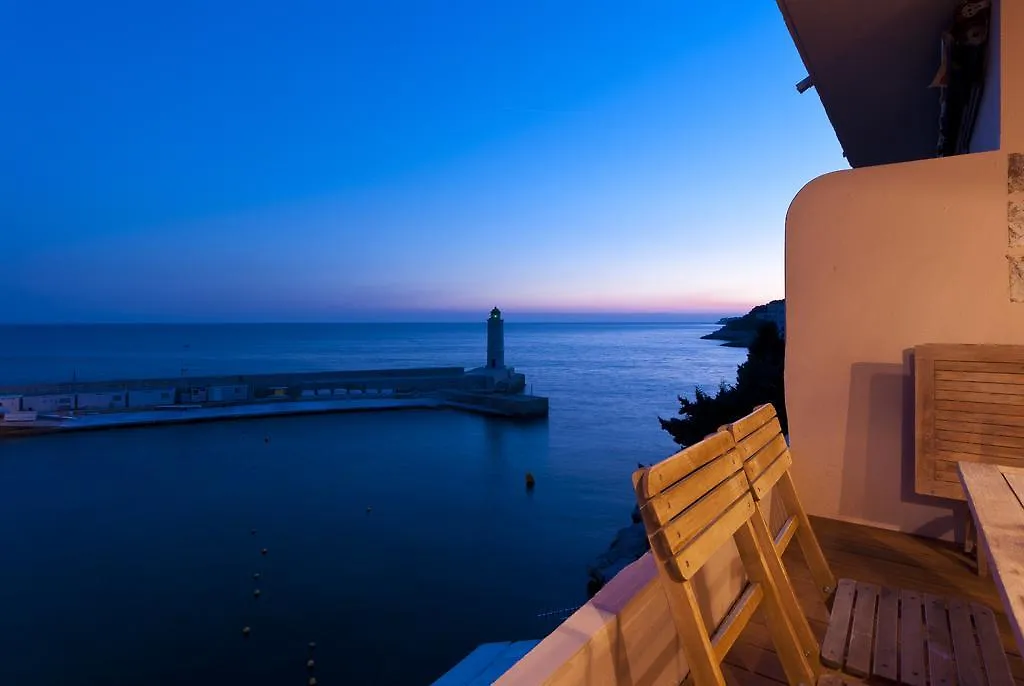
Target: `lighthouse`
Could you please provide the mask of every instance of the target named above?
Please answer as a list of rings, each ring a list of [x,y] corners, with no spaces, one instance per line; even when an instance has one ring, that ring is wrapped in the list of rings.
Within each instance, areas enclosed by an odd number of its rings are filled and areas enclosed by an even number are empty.
[[[505,366],[504,353],[504,343],[503,320],[501,316],[501,312],[496,306],[491,312],[487,324],[487,368],[492,369],[503,369]]]

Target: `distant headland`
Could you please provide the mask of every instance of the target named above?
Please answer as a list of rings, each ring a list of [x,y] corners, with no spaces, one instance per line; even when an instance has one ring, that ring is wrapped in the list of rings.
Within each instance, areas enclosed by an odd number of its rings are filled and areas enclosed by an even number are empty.
[[[723,345],[729,347],[748,347],[755,337],[760,326],[765,323],[772,322],[776,324],[781,335],[785,336],[785,299],[779,299],[753,308],[745,315],[720,319],[717,324],[722,325],[720,329],[701,337],[702,339],[724,341]]]

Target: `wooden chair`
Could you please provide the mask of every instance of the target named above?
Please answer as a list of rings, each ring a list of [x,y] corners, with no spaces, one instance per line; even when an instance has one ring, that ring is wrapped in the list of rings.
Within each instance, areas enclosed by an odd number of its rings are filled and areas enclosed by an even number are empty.
[[[721,662],[759,606],[763,607],[769,631],[790,685],[814,684],[820,670],[815,637],[799,608],[791,584],[775,581],[786,577],[767,526],[758,514],[742,469],[742,459],[729,432],[719,432],[651,467],[641,469],[634,474],[635,491],[653,553],[695,686],[724,686]],[[749,583],[712,635],[708,635],[691,580],[713,554],[731,539],[736,543]]]
[[[774,538],[776,551],[781,558],[795,536],[817,587],[827,601],[836,588],[836,581],[814,533],[798,495],[789,470],[792,465],[792,458],[774,407],[770,403],[758,407],[750,414],[720,429],[727,432],[732,436],[743,459],[743,471],[748,481],[759,515],[767,526],[767,516],[763,503],[770,497],[773,487],[777,487],[777,493],[787,516],[786,521]]]
[[[762,503],[770,496],[771,488],[776,487],[788,519],[773,540],[775,550],[780,558],[795,535],[815,583],[826,597],[836,590],[827,629],[820,653],[822,663],[858,677],[875,676],[915,686],[951,686],[959,680],[961,686],[1013,686],[1013,680],[992,609],[956,598],[951,600],[906,589],[897,589],[843,579],[836,581],[797,494],[789,470],[793,462],[773,405],[759,406],[751,414],[721,429],[732,437],[743,460],[743,470],[755,503],[755,518],[768,528]],[[840,677],[827,673],[819,683],[837,683]]]

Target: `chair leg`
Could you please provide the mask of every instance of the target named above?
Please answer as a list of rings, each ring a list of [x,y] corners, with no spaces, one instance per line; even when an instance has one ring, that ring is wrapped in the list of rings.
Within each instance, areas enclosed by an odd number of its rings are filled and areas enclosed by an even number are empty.
[[[798,527],[795,534],[808,567],[817,586],[827,599],[836,589],[836,580],[826,559],[811,526],[810,521],[800,501],[789,470],[779,480],[776,485],[785,508],[788,513],[797,518]]]
[[[976,541],[976,534],[973,517],[969,509],[967,509],[964,527],[964,553],[969,555],[977,546]]]
[[[790,686],[813,686],[820,670],[817,660],[811,661],[811,654],[805,646],[803,636],[811,633],[806,619],[796,602],[795,595],[783,569],[781,575],[772,572],[769,560],[774,559],[781,570],[781,564],[764,520],[756,514],[735,532],[734,538],[747,574],[751,581],[762,585],[764,592],[763,606],[770,634]],[[764,532],[760,535],[756,533],[758,519]],[[791,617],[799,617],[795,627]],[[767,547],[760,539],[767,538]]]
[[[760,500],[756,504],[757,512],[751,521],[753,533],[764,554],[766,570],[775,580],[781,606],[786,613],[801,646],[801,651],[814,669],[820,662],[820,647],[817,639],[810,627],[805,614],[798,600],[787,571],[774,545],[774,540],[768,528]]]
[[[989,576],[987,543],[982,532],[978,529],[976,539],[976,553],[978,573],[980,577],[986,578]]]
[[[725,678],[701,616],[699,604],[690,581],[686,580],[672,584],[680,586],[680,592],[668,593],[670,606],[676,627],[690,671],[690,680],[696,686],[726,686]]]

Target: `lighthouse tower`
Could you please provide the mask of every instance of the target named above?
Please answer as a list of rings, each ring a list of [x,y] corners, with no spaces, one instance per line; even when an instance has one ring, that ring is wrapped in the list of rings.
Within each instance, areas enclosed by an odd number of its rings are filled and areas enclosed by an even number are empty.
[[[505,369],[504,350],[504,342],[503,321],[500,310],[496,307],[491,312],[487,324],[487,362],[486,367],[490,369]]]

